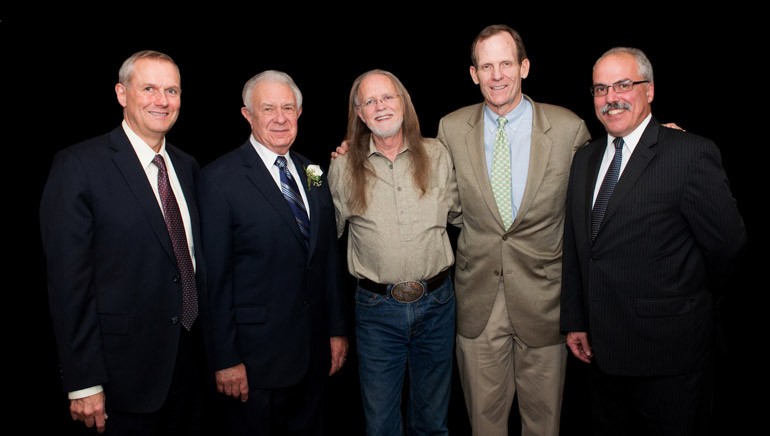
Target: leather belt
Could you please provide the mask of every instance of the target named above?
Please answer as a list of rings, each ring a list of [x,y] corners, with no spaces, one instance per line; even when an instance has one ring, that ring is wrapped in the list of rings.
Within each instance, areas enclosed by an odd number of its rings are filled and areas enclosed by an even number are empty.
[[[407,303],[415,301],[421,298],[424,294],[432,292],[443,284],[449,275],[449,268],[437,274],[435,277],[422,281],[409,281],[393,284],[380,284],[367,279],[359,279],[358,283],[360,287],[369,291],[382,295],[387,295],[390,288],[390,295],[398,301]]]

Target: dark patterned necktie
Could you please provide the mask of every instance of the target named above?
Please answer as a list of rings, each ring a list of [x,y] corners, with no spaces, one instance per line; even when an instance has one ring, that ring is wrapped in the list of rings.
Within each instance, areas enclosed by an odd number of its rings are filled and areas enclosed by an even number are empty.
[[[610,166],[603,180],[592,210],[591,219],[591,236],[592,242],[596,238],[604,216],[609,199],[613,192],[619,176],[622,159],[622,148],[624,144],[622,137],[618,137],[613,141],[615,148],[615,153]]]
[[[274,164],[279,167],[281,190],[295,217],[298,226],[307,244],[309,237],[309,219],[298,187],[287,165],[287,159],[283,156],[278,156]]]
[[[198,314],[197,290],[194,270],[187,241],[186,233],[178,205],[169,181],[167,170],[163,157],[158,154],[153,159],[152,163],[158,167],[158,188],[163,209],[167,229],[171,239],[181,278],[183,292],[182,297],[183,304],[181,320],[182,324],[189,331]]]

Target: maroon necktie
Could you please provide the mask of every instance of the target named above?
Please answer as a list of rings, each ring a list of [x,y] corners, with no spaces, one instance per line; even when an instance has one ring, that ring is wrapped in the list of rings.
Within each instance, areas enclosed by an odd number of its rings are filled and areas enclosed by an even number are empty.
[[[167,229],[171,239],[181,277],[183,293],[183,300],[181,322],[186,329],[190,330],[198,314],[197,291],[194,271],[180,210],[169,181],[167,169],[163,157],[157,153],[152,162],[158,167],[158,189],[162,204]]]

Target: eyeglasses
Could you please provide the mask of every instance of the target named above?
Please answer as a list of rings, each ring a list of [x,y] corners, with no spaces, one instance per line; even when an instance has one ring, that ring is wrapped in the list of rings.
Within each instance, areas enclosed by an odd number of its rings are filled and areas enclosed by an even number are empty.
[[[394,102],[397,98],[401,97],[400,94],[386,94],[378,98],[370,98],[355,107],[365,109],[374,108],[378,102],[388,105]]]
[[[591,93],[594,97],[607,95],[610,87],[617,93],[623,93],[631,91],[635,85],[645,83],[649,83],[649,80],[635,81],[627,80],[623,80],[614,83],[611,85],[598,84],[591,87]]]

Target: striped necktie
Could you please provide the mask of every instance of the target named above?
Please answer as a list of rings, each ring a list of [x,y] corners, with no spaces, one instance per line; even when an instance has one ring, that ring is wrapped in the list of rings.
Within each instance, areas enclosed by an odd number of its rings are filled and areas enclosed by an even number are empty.
[[[595,240],[601,225],[609,199],[613,192],[619,176],[622,159],[622,148],[624,144],[622,137],[618,137],[613,141],[615,148],[615,153],[610,166],[604,178],[594,204],[591,216],[591,240]]]
[[[279,167],[281,190],[295,217],[298,226],[307,244],[309,237],[309,220],[308,215],[297,185],[287,165],[287,159],[283,156],[278,156],[274,164]]]

